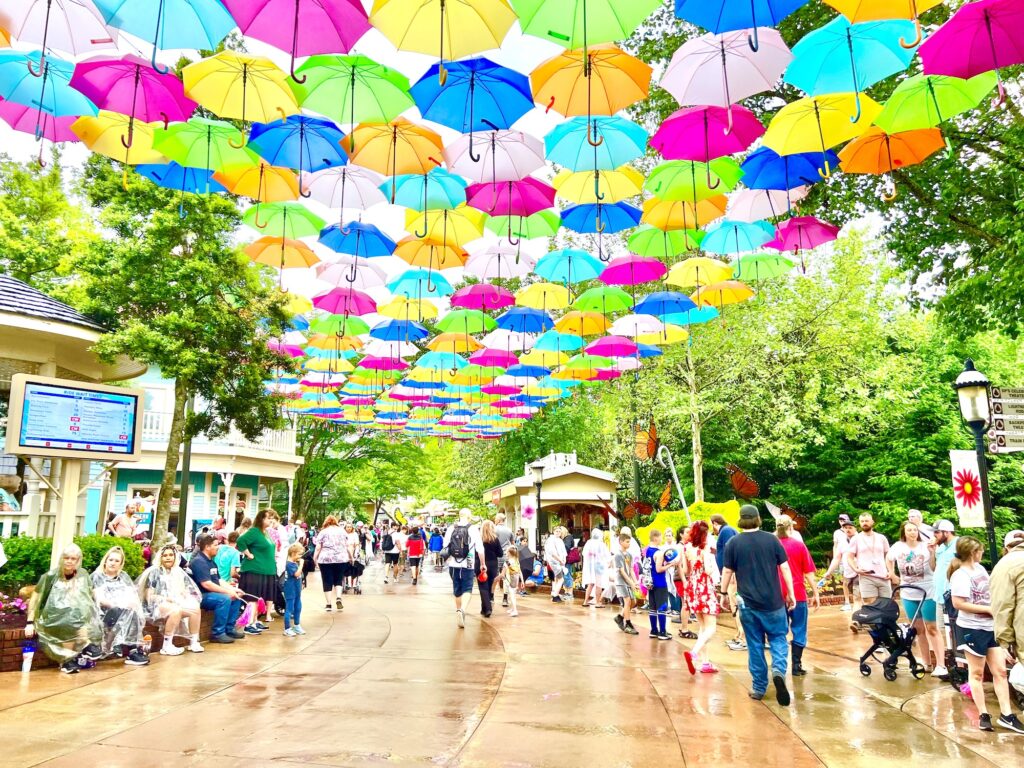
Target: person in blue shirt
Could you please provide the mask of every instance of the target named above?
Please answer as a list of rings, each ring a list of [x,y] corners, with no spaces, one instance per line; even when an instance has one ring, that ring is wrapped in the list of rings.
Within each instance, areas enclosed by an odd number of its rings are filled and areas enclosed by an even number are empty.
[[[715,558],[720,574],[724,567],[725,547],[732,538],[738,534],[737,530],[728,524],[723,516],[719,514],[711,515],[710,521],[716,538]]]
[[[200,608],[215,612],[210,641],[216,643],[231,644],[237,639],[243,639],[245,635],[234,627],[242,606],[243,591],[234,585],[221,583],[220,574],[214,560],[221,545],[215,536],[209,533],[200,535],[197,539],[197,552],[190,562],[192,577],[202,593]]]
[[[664,561],[664,552],[661,548],[661,532],[653,528],[649,535],[649,545],[644,552],[644,566],[645,574],[649,570],[651,583],[648,587],[649,619],[651,628],[649,638],[663,640],[671,640],[672,636],[666,632],[666,623],[669,610],[669,596],[666,572],[670,565]]]
[[[285,603],[283,635],[290,637],[307,634],[300,624],[302,604],[301,602],[303,566],[302,559],[306,548],[303,544],[296,542],[288,548],[283,588]]]

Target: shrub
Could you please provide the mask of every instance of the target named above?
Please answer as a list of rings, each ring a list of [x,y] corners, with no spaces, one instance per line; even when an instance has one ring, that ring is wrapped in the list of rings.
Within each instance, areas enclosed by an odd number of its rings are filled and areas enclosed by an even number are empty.
[[[47,538],[17,537],[4,541],[4,550],[9,562],[0,570],[0,584],[15,589],[21,586],[36,583],[41,575],[49,569],[53,539]],[[134,579],[140,575],[144,567],[141,544],[133,541],[95,534],[75,537],[74,542],[83,550],[83,567],[90,573],[97,567],[104,554],[114,545],[120,545],[125,551],[125,572]]]
[[[637,528],[634,533],[636,537],[645,548],[648,543],[650,529],[655,528],[662,531],[670,527],[676,534],[682,528],[687,527],[685,512],[680,510],[676,511],[665,510],[658,513],[649,525]],[[691,521],[703,520],[707,521],[713,514],[722,514],[728,523],[735,526],[739,513],[739,504],[735,500],[721,503],[696,502],[689,507]]]

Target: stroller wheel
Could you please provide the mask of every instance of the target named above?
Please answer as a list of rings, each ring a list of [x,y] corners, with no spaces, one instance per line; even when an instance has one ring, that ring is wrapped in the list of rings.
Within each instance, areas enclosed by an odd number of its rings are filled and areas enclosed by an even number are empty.
[[[925,667],[919,664],[917,664],[911,669],[911,673],[914,678],[919,680],[925,677],[926,673]]]
[[[887,681],[895,681],[897,678],[897,673],[895,668],[890,667],[886,667],[883,672],[884,676]]]
[[[861,663],[859,669],[861,674],[866,677],[870,676],[872,671],[870,666],[866,663]]]

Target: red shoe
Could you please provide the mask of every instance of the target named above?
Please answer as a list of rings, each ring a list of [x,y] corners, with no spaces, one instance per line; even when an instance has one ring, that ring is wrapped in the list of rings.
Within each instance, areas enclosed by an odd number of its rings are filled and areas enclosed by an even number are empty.
[[[694,664],[693,657],[690,651],[684,651],[684,658],[686,662],[688,670],[691,675],[696,675],[696,669]]]

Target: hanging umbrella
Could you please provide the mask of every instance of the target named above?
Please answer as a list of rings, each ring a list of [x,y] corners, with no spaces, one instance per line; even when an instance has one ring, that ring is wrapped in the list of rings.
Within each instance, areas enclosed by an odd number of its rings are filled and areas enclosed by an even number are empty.
[[[462,136],[444,148],[444,159],[451,171],[478,183],[491,183],[505,181],[518,181],[545,166],[544,148],[539,140],[522,131],[492,130],[477,138],[475,146],[471,135]]]
[[[762,280],[778,278],[790,272],[795,266],[791,260],[781,255],[758,253],[760,254],[745,254],[735,259],[733,267],[733,277],[738,280],[753,280],[756,284]]]
[[[503,287],[483,283],[462,287],[451,296],[451,304],[458,307],[481,310],[493,310],[512,306],[515,302],[513,294]]]
[[[485,214],[462,204],[452,209],[443,209],[418,211],[412,208],[407,209],[405,213],[405,229],[416,237],[424,239],[430,239],[450,245],[459,246],[466,242],[480,238],[483,234]]]
[[[427,344],[428,349],[434,351],[455,354],[461,354],[469,352],[474,352],[484,347],[471,336],[466,333],[452,332],[440,333]]]
[[[665,322],[673,325],[686,327],[705,323],[719,317],[719,312],[717,308],[710,306],[703,306],[680,313],[670,313],[665,316]]]
[[[379,323],[371,328],[369,334],[372,338],[392,342],[414,342],[425,338],[430,335],[428,330],[416,321],[388,319]]]
[[[715,259],[704,257],[692,257],[677,264],[672,267],[665,279],[666,284],[682,287],[701,287],[731,279],[732,271],[729,265]]]
[[[826,174],[825,163],[831,169],[839,165],[839,158],[832,149],[824,153],[817,151],[785,154],[781,155],[769,147],[760,147],[748,155],[740,166],[743,173],[742,180],[743,184],[752,189],[786,190],[802,185],[808,185],[820,181]]]
[[[604,329],[608,326],[605,316],[594,313],[585,313],[577,311],[572,311],[563,316],[556,324],[556,329],[547,331],[539,336],[536,341],[535,350],[559,352],[570,351],[581,349],[584,343],[578,331],[574,330],[563,332],[557,329],[560,322],[564,325],[574,325],[578,328],[586,325],[591,327]],[[590,333],[588,328],[588,335],[593,335],[604,332],[600,330]],[[566,318],[572,316],[570,320],[562,322]]]
[[[554,206],[555,189],[536,178],[528,177],[519,181],[510,181],[486,184],[471,184],[466,189],[467,204],[490,215],[507,215],[526,216]]]
[[[574,309],[587,312],[599,312],[602,316],[630,309],[633,305],[633,298],[620,288],[613,286],[596,286],[581,293],[572,304]]]
[[[741,2],[733,0],[675,0],[675,16],[716,33],[740,30],[752,30],[748,39],[749,47],[756,52],[759,48],[759,27],[776,27],[787,16],[805,4],[808,0],[752,0]]]
[[[295,71],[300,83],[291,87],[302,107],[330,117],[337,123],[386,123],[396,118],[413,104],[408,79],[398,71],[387,67],[366,56],[354,55],[313,55]],[[350,138],[349,152],[354,149],[354,139]]]
[[[339,146],[344,134],[333,124],[327,120],[299,115],[292,115],[285,119],[266,123],[253,123],[249,137],[249,148],[268,161],[271,165],[294,169],[301,174],[346,165],[348,158]],[[307,192],[300,192],[304,198],[312,196]]]
[[[640,227],[629,236],[627,243],[629,250],[640,255],[665,260],[679,255],[687,251],[699,248],[703,233],[698,230],[674,230],[664,231],[650,225],[645,224]]]
[[[995,73],[987,72],[965,80],[959,78],[939,75],[918,75],[906,79],[897,86],[874,122],[889,134],[937,126],[944,121],[978,106],[997,83]]]
[[[313,306],[335,315],[352,315],[356,316],[369,314],[375,312],[378,304],[367,294],[348,287],[342,288],[338,287],[318,296],[313,297]]]
[[[535,261],[532,257],[520,253],[517,248],[499,245],[492,246],[481,252],[471,255],[465,266],[468,273],[483,280],[498,279],[506,279],[526,276],[534,267]]]
[[[651,146],[667,159],[695,160],[707,163],[713,159],[744,151],[766,131],[751,111],[741,106],[726,108],[711,106],[697,107],[685,107],[675,112],[664,121],[651,139]],[[717,186],[710,179],[710,165],[707,170],[707,186],[713,189]]]
[[[386,285],[387,279],[385,272],[367,259],[347,254],[340,254],[337,259],[330,262],[324,262],[316,265],[316,271],[317,279],[337,287],[344,287],[349,286],[358,290],[365,291]],[[392,316],[398,319],[411,319],[398,313]],[[389,314],[379,307],[378,313],[384,315]],[[417,314],[413,319],[420,319]],[[407,306],[407,311],[411,312]]]
[[[665,201],[653,196],[644,201],[641,220],[645,223],[663,230],[687,230],[697,227],[702,227],[724,216],[728,198],[724,195],[717,196],[698,201],[696,206],[686,201]]]
[[[568,355],[561,351],[539,349],[535,348],[520,356],[519,361],[526,365],[539,366],[551,369],[564,365],[569,359]],[[504,388],[514,390],[508,394],[513,394],[525,388],[515,387],[506,387]],[[483,389],[486,391],[495,390],[500,387],[493,386]],[[549,400],[557,391],[543,397]],[[493,394],[503,394],[503,392],[489,391]],[[545,333],[557,333],[557,331],[549,331]],[[579,340],[574,335],[570,338]]]
[[[696,205],[699,201],[733,190],[743,174],[739,165],[732,157],[722,157],[714,159],[707,163],[690,160],[676,160],[661,163],[653,168],[644,184],[644,189],[660,199],[672,201],[688,201]]]
[[[800,40],[793,49],[794,60],[786,70],[784,81],[797,87],[813,96],[853,91],[856,110],[850,121],[856,123],[860,116],[860,93],[876,83],[907,68],[914,54],[913,48],[902,47],[900,41],[914,36],[914,24],[906,20],[868,21],[854,24],[842,16],[838,16],[826,25],[809,33]]]
[[[724,281],[700,287],[693,296],[693,300],[697,305],[717,307],[720,313],[724,313],[724,306],[739,303],[753,297],[755,292],[742,282],[735,280]]]
[[[484,225],[486,229],[499,235],[504,235],[515,245],[514,239],[520,238],[533,239],[544,237],[551,237],[556,235],[561,225],[561,215],[556,209],[547,209],[527,216],[497,216],[481,217],[486,219]]]
[[[155,125],[147,123],[136,123],[134,127],[135,139],[130,147],[126,147],[122,139],[126,135],[130,118],[115,112],[101,111],[97,116],[86,115],[73,122],[70,128],[90,150],[128,165],[160,163],[165,162],[165,157],[153,147]],[[122,173],[122,185],[127,189],[127,166]],[[44,69],[52,66],[54,60],[50,59],[44,65]]]
[[[136,172],[163,188],[180,191],[179,215],[185,217],[184,198],[185,193],[196,194],[227,192],[226,188],[213,178],[213,173],[202,169],[184,167],[174,162],[167,164],[143,164],[136,166]]]
[[[585,351],[588,355],[608,357],[626,357],[636,355],[638,351],[638,347],[634,341],[626,337],[613,335],[600,338],[590,343],[585,347]]]
[[[639,171],[627,165],[615,170],[605,171],[598,170],[574,172],[567,170],[560,171],[551,182],[560,198],[576,203],[617,202],[639,195],[644,182],[644,177]]]
[[[467,360],[457,353],[438,351],[430,351],[417,360],[417,367],[433,370],[458,369],[466,367],[468,364]]]
[[[427,299],[412,299],[402,296],[395,296],[391,301],[378,307],[378,314],[397,319],[412,319],[422,322],[426,320],[438,318],[438,308]],[[361,260],[360,272],[371,267],[375,272],[380,271],[382,281],[386,280],[383,271],[373,266],[370,261]]]
[[[39,52],[25,52],[3,49],[0,53],[0,97],[8,101],[38,110],[42,114],[47,114],[53,117],[80,116],[96,116],[98,109],[88,98],[70,86],[74,68],[71,63],[52,56],[45,58],[40,76],[33,73],[29,66],[43,55]],[[41,136],[41,128],[37,135]]]
[[[442,168],[435,168],[424,174],[403,174],[387,180],[380,187],[383,194],[390,199],[393,204],[420,211],[445,209],[450,210],[466,202],[466,181]]]
[[[659,291],[643,297],[636,305],[634,309],[635,314],[656,316],[665,323],[667,317],[686,313],[697,308],[694,303],[689,297],[682,293],[671,291]]]
[[[103,17],[90,0],[13,0],[0,6],[0,41],[6,38],[6,45],[10,46],[10,37],[15,38],[20,44],[40,45],[39,60],[29,61],[28,66],[35,77],[41,76],[47,50],[67,54],[75,58],[100,50],[117,48],[113,32],[107,28]]]
[[[274,267],[280,270],[287,268],[307,268],[318,264],[321,260],[309,247],[300,241],[277,237],[263,237],[245,248],[244,252],[252,261]]]
[[[360,222],[350,222],[344,226],[334,224],[322,229],[319,233],[319,242],[337,253],[348,254],[365,258],[372,258],[390,256],[394,251],[397,244],[377,227],[371,224]]]
[[[844,15],[852,22],[860,22],[891,19],[908,19],[915,23],[915,38],[910,40],[900,40],[901,45],[907,48],[914,48],[921,42],[922,32],[918,15],[940,4],[941,0],[824,0],[830,5]]]
[[[311,322],[311,330],[317,333],[327,334],[336,336],[341,344],[341,349],[346,348],[341,338],[347,335],[354,337],[369,332],[369,327],[367,323],[358,317],[348,317],[342,314],[319,317]],[[358,350],[358,346],[352,348]]]
[[[400,50],[437,55],[441,64],[448,60],[460,59],[489,49],[499,48],[506,34],[516,20],[516,16],[505,0],[375,0],[370,15],[370,22]],[[443,65],[439,70],[442,86],[445,73]]]
[[[245,36],[265,42],[291,55],[290,71],[295,82],[305,82],[295,71],[295,58],[349,50],[369,28],[366,12],[359,0],[222,0]]]
[[[639,256],[632,254],[612,259],[598,277],[599,280],[607,285],[621,286],[625,285],[632,286],[661,279],[667,273],[667,268],[664,263],[655,258]]]
[[[685,328],[674,324],[666,323],[660,332],[637,334],[635,338],[638,346],[642,344],[666,346],[681,343],[688,340],[690,337],[689,331]]]
[[[859,111],[853,95],[848,93],[799,99],[786,105],[773,117],[763,138],[763,144],[781,155],[790,155],[798,153],[820,152],[824,159],[828,149],[856,137],[865,132],[882,110],[881,106],[865,95],[859,98],[860,119],[855,122],[850,121]],[[823,178],[830,177],[833,165],[825,158]]]
[[[268,122],[298,113],[299,107],[288,85],[288,76],[269,59],[226,51],[188,65],[181,70],[186,94],[219,117],[248,121]]]
[[[446,243],[429,239],[420,239],[413,237],[402,238],[396,245],[394,255],[412,266],[424,267],[428,270],[442,270],[460,268],[465,265],[468,254],[461,249]]]
[[[748,223],[723,219],[707,229],[701,245],[702,249],[710,253],[721,254],[729,254],[753,251],[773,238],[775,231],[772,226],[764,222]]]
[[[548,111],[552,109],[565,116],[584,115],[589,119],[592,115],[612,115],[647,97],[652,70],[647,64],[611,45],[604,44],[582,49],[569,50],[547,60],[534,69],[530,76],[534,99]],[[601,140],[591,137],[590,142],[597,144]]]
[[[349,141],[343,142],[342,147],[349,156],[351,162],[385,175],[396,176],[400,174],[423,174],[442,164],[443,150],[442,140],[437,133],[400,116],[388,123],[364,123],[355,127],[349,135]]]
[[[570,304],[570,294],[566,286],[547,282],[536,282],[519,291],[516,295],[516,304],[520,306],[544,310],[544,311],[565,309]]]
[[[181,81],[174,74],[161,74],[142,59],[134,56],[127,56],[117,59],[94,59],[76,64],[70,86],[83,94],[101,109],[129,115],[128,132],[124,139],[126,145],[130,146],[133,140],[134,121],[149,122],[162,121],[167,129],[169,122],[187,121],[197,108],[197,103],[185,96]]]
[[[316,235],[323,229],[326,222],[299,204],[292,202],[273,202],[247,209],[242,218],[242,222],[250,226],[276,236],[294,239]]]
[[[225,37],[235,28],[236,22],[220,0],[163,0],[155,4],[150,0],[92,0],[108,25],[152,43],[151,66],[165,75],[169,70],[156,64],[156,54],[158,49],[216,50]]]
[[[550,315],[546,312],[525,307],[513,307],[497,318],[497,324],[500,329],[520,333],[527,333],[532,334],[541,333],[553,327],[554,323]]]
[[[346,209],[366,210],[374,205],[387,202],[387,198],[379,189],[382,179],[379,174],[367,169],[355,166],[334,166],[301,177],[301,186],[312,199],[328,207],[341,209],[343,215]]]
[[[618,203],[608,204],[598,203],[570,206],[562,211],[562,224],[567,228],[580,233],[613,233],[634,227],[640,222],[641,214],[640,209],[625,203]]]
[[[723,105],[731,118],[731,105],[751,96],[773,89],[794,57],[776,30],[764,27],[758,31],[760,43],[756,51],[748,46],[748,31],[744,29],[718,34],[711,33],[689,40],[677,49],[660,81],[660,85],[673,96],[680,105]]]
[[[480,310],[474,309],[459,309],[448,313],[435,325],[440,332],[461,332],[467,334],[484,333],[498,328],[495,320]]]
[[[607,328],[608,334],[635,338],[642,335],[652,333],[661,333],[664,329],[664,324],[654,316],[639,314],[631,314],[619,318]]]
[[[731,220],[752,223],[765,219],[775,218],[790,213],[793,204],[805,198],[809,191],[809,187],[805,185],[785,190],[761,189],[742,189],[730,197],[726,213],[727,218]]]
[[[642,127],[631,121],[619,116],[595,116],[589,119],[585,117],[574,117],[559,124],[546,135],[544,140],[545,152],[549,161],[565,167],[573,171],[594,170],[613,170],[644,156],[649,135]],[[597,147],[591,141],[598,141]]]
[[[849,173],[860,173],[878,175],[887,174],[891,175],[895,169],[919,164],[946,145],[941,132],[938,128],[927,128],[889,134],[876,126],[847,145],[839,154],[842,171]],[[894,192],[885,198],[890,201],[895,196]]]
[[[534,269],[535,273],[546,280],[571,285],[598,277],[601,273],[604,267],[601,261],[582,250],[576,249],[559,249],[546,254],[539,259]]]
[[[470,363],[484,367],[508,368],[519,364],[519,359],[515,354],[503,350],[484,348],[473,353],[469,358]],[[489,394],[497,394],[493,392]]]
[[[811,216],[804,216],[787,219],[776,228],[776,238],[764,245],[782,251],[791,250],[795,253],[808,249],[812,249],[828,242],[834,241],[838,237],[839,227]]]
[[[241,146],[242,134],[230,123],[193,116],[188,122],[173,124],[166,129],[156,131],[153,140],[154,148],[167,157],[183,166],[203,169],[210,172],[234,170],[241,167],[255,167],[259,161],[258,155]]]
[[[37,161],[41,168],[47,164],[43,159],[44,145],[43,138],[53,142],[76,142],[80,140],[71,129],[71,125],[77,120],[75,116],[54,117],[46,112],[10,101],[0,101],[0,118],[14,130],[34,135],[39,139],[40,146]]]
[[[11,38],[9,33],[4,29],[0,26],[0,48],[10,47],[11,42]]]
[[[545,0],[509,0],[519,19],[524,34],[532,35],[567,48],[585,48],[589,45],[615,41],[629,37],[635,30],[659,5],[659,0],[568,0],[564,2],[549,2]]]
[[[1020,33],[1024,25],[1024,4],[1018,0],[980,0],[961,5],[950,19],[944,24],[919,47],[923,72],[927,75],[944,75],[968,79],[992,70],[996,71],[1000,102],[1004,97],[1004,89],[999,69],[1024,63],[1024,42]]]
[[[451,295],[454,291],[451,285],[442,275],[422,269],[409,269],[387,284],[392,293],[414,299],[429,298],[434,298]]]
[[[295,200],[299,197],[299,184],[297,175],[289,169],[272,166],[262,160],[256,166],[236,168],[216,173],[213,177],[236,195],[249,197],[259,203]]]

